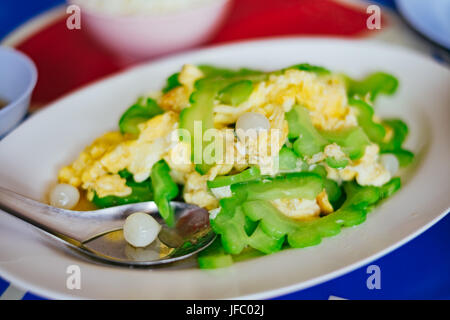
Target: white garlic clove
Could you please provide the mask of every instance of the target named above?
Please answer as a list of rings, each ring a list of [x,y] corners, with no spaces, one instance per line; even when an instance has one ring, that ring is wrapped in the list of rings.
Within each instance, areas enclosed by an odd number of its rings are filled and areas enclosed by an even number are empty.
[[[268,131],[270,128],[270,123],[268,119],[262,114],[254,112],[246,112],[239,117],[236,123],[235,129],[237,134],[240,139],[242,139],[241,135],[245,134],[246,135],[251,134],[256,136],[258,132],[263,131]]]
[[[136,212],[127,217],[123,228],[123,232],[125,240],[131,245],[135,247],[145,247],[152,243],[157,237],[161,229],[161,226],[153,217],[146,213],[140,212]]]
[[[381,162],[381,163],[385,168],[387,170],[390,172],[391,176],[395,176],[397,173],[399,169],[399,162],[397,158],[397,157],[392,154],[384,154],[380,156]]]
[[[58,184],[54,187],[53,187],[50,193],[49,199],[52,206],[61,208],[66,209],[71,209],[75,207],[78,202],[80,198],[80,194],[77,188],[73,187],[72,185],[66,184]]]

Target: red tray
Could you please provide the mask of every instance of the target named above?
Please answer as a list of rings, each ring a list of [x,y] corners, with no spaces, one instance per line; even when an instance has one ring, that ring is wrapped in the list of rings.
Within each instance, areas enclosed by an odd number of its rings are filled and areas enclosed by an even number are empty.
[[[55,12],[40,17],[40,28],[34,27],[30,36],[15,41],[14,46],[26,53],[35,61],[39,72],[39,79],[32,100],[32,109],[36,109],[81,86],[105,76],[123,69],[129,66],[95,44],[83,30],[67,30],[66,25],[67,16],[62,7],[57,10],[55,19]],[[294,35],[319,36],[362,37],[371,36],[378,33],[367,30],[366,23],[368,16],[364,7],[349,6],[336,1],[328,0],[235,0],[230,13],[223,26],[208,45],[253,38]],[[385,20],[382,28],[386,27]]]

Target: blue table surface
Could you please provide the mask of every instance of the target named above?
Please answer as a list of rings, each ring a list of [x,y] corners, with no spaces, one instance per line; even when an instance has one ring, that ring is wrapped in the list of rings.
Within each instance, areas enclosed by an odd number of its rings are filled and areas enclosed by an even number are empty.
[[[276,298],[277,299],[328,299],[333,296],[349,299],[450,299],[450,215],[447,215],[438,223],[421,235],[400,248],[381,258],[367,265],[345,275],[313,287]],[[51,8],[64,3],[64,0],[14,0],[14,1],[0,1],[0,40],[13,30],[29,19]],[[377,265],[381,272],[381,289],[367,289],[366,281],[370,275],[367,271],[368,265]],[[373,2],[395,9],[395,3],[391,0],[378,0]],[[0,296],[8,288],[9,284],[6,280],[0,278]],[[23,299],[42,299],[31,293],[26,293]]]

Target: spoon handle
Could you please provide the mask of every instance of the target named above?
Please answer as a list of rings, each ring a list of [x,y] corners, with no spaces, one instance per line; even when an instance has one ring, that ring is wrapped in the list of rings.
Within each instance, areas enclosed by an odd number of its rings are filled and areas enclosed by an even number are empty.
[[[49,233],[65,240],[74,240],[78,245],[96,235],[122,227],[124,220],[129,213],[126,206],[86,212],[66,210],[50,206],[40,202],[27,198],[12,191],[0,187],[0,209]]]

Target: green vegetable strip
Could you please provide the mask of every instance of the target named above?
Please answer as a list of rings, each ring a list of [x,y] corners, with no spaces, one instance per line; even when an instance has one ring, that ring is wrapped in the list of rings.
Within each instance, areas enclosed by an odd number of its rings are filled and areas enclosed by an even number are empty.
[[[220,204],[221,210],[215,218],[211,220],[211,225],[214,231],[221,235],[222,245],[227,253],[238,254],[248,245],[248,236],[253,226],[246,220],[241,208],[243,202],[245,206],[247,200],[266,199],[272,199],[288,197],[315,198],[323,189],[322,178],[316,174],[310,173],[297,173],[281,177],[263,180],[264,181],[253,181],[235,184],[231,186],[233,197],[221,199]],[[268,234],[277,238],[281,237],[269,232]],[[247,215],[253,221],[257,221],[254,217]],[[264,229],[264,223],[260,224]],[[286,221],[290,220],[286,217]]]
[[[206,164],[203,160],[203,151],[206,146],[203,146],[203,136],[207,129],[213,128],[213,113],[214,99],[218,91],[217,83],[205,83],[200,80],[197,83],[197,90],[193,92],[190,98],[191,106],[182,110],[180,114],[180,128],[188,130],[192,139],[191,144],[192,154],[194,159],[198,159],[196,165],[197,171],[203,174],[206,174],[213,164]],[[202,134],[194,131],[196,120],[201,124]],[[200,158],[202,163],[198,163]]]
[[[279,153],[278,159],[279,161],[279,169],[282,171],[288,171],[293,170],[297,168],[297,163],[298,159],[297,156],[293,150],[285,146],[283,146]]]
[[[262,200],[256,201],[248,201],[243,204],[242,208],[246,216],[248,216],[251,220],[255,221],[259,221],[258,228],[262,229],[266,234],[272,237],[277,239],[282,237],[290,232],[292,232],[298,228],[298,222],[292,219],[287,217],[281,213],[269,202]]]
[[[391,128],[393,131],[392,138],[388,142],[384,142],[379,143],[381,153],[390,153],[396,156],[398,160],[401,167],[405,167],[414,161],[414,154],[410,151],[402,148],[403,144],[406,139],[409,132],[408,126],[402,120],[396,119],[388,119],[383,121],[384,125]]]
[[[240,254],[236,255],[231,255],[226,253],[221,245],[220,235],[216,240],[206,249],[202,251],[198,254],[198,264],[201,269],[213,269],[225,267],[230,266],[233,262],[237,262],[246,260],[264,255],[263,253],[250,247],[245,248]]]
[[[382,186],[380,190],[381,194],[381,199],[385,199],[389,197],[401,188],[401,179],[398,177],[392,178],[389,182]]]
[[[281,250],[282,246],[284,242],[284,236],[280,237],[274,237],[264,232],[262,228],[258,226],[250,237],[248,241],[249,246],[253,248],[266,254],[270,254]]]
[[[346,196],[346,199],[344,203],[341,208],[349,207],[366,208],[370,205],[374,204],[379,200],[381,195],[381,191],[380,187],[368,186],[360,186],[354,182],[347,182],[343,184]]]
[[[322,136],[313,125],[309,116],[309,112],[306,108],[299,106],[295,106],[285,115],[288,123],[289,129],[288,137],[291,139],[297,139],[294,144],[294,151],[301,156],[311,156],[322,151],[324,147],[328,144],[328,141],[322,137]]]
[[[197,261],[200,268],[205,269],[213,269],[230,266],[233,262],[232,256],[226,253],[222,247],[220,237],[217,237],[215,241],[207,248],[199,253]]]
[[[398,119],[387,119],[382,122],[393,130],[392,138],[388,142],[384,142],[380,144],[380,148],[381,152],[390,152],[400,150],[409,132],[408,126],[402,120]]]
[[[238,183],[245,182],[258,179],[261,175],[259,167],[253,166],[246,170],[234,175],[220,176],[211,181],[207,181],[207,186],[210,188],[215,188],[227,186]]]
[[[344,168],[347,166],[348,162],[348,160],[346,159],[336,159],[332,157],[327,157],[326,160],[326,162],[329,167],[338,169],[340,168]]]
[[[241,194],[239,195],[245,194],[248,200],[259,200],[261,199],[268,200],[284,198],[292,198],[315,199],[318,194],[323,190],[323,180],[319,175],[308,172],[298,172],[272,178],[266,178],[262,180],[246,182],[232,185],[231,190],[234,195]]]
[[[162,92],[165,93],[166,93],[177,87],[181,86],[181,84],[178,79],[180,73],[178,72],[173,74],[167,79],[167,82],[166,87],[163,88]]]
[[[192,139],[191,144],[192,154],[197,163],[196,166],[197,171],[202,174],[206,174],[214,164],[205,163],[203,157],[203,152],[208,143],[215,143],[211,142],[203,141],[203,136],[207,130],[214,127],[213,120],[213,114],[214,100],[220,91],[235,81],[232,79],[216,79],[202,78],[195,83],[195,91],[191,94],[190,99],[191,106],[182,110],[180,114],[180,128],[188,130]],[[197,121],[201,124],[202,134],[198,133],[195,133],[195,124]]]
[[[173,199],[178,195],[178,187],[169,174],[170,168],[164,160],[161,160],[153,165],[151,175],[152,186],[154,191],[154,200],[162,217],[165,221],[168,226],[173,227],[175,223],[174,214],[173,208],[171,207],[170,202]]]
[[[132,185],[127,182],[127,185],[132,188],[132,192],[130,195],[123,197],[113,196],[99,197],[95,194],[92,202],[96,207],[101,208],[105,208],[127,204],[134,203],[149,201],[153,201],[153,197],[151,187],[151,182],[146,180],[146,181],[138,184]]]
[[[151,201],[153,200],[153,193],[151,185],[151,180],[149,179],[139,183],[135,182],[131,173],[130,174],[127,170],[123,170],[118,173],[121,177],[126,179],[126,185],[132,189],[132,193],[130,195],[123,197],[113,196],[99,197],[95,192],[92,202],[96,207],[100,208],[104,208],[122,205],[132,203]]]
[[[247,216],[245,214],[245,223],[244,227],[245,231],[248,236],[251,236],[255,230],[258,226],[258,222],[252,220]]]
[[[315,73],[319,75],[326,75],[331,73],[329,70],[323,67],[319,66],[312,65],[307,63],[304,63],[295,65],[292,66],[284,69],[282,70],[295,69],[303,71],[310,72],[311,72]]]
[[[324,166],[320,165],[317,165],[310,171],[320,175],[323,179],[324,187],[326,191],[329,201],[333,206],[334,208],[336,207],[336,203],[341,199],[342,195],[341,187],[333,180],[327,178],[327,172]]]
[[[288,243],[291,247],[296,248],[302,248],[306,247],[313,246],[320,244],[322,238],[320,234],[317,230],[313,229],[309,229],[307,230],[303,230],[295,231],[288,235]]]
[[[258,250],[251,248],[253,247],[247,246],[240,254],[236,255],[232,255],[232,258],[234,262],[236,262],[248,260],[254,258],[263,256],[265,254]]]
[[[352,107],[356,108],[358,112],[357,119],[358,119],[358,123],[362,128],[369,138],[372,141],[378,144],[382,142],[386,134],[386,131],[383,125],[373,121],[374,111],[372,107],[368,104],[361,100],[350,98],[349,103]]]
[[[223,89],[219,93],[219,99],[222,103],[234,106],[237,106],[244,102],[248,99],[251,94],[253,90],[253,82],[249,80],[242,80],[231,84]]]
[[[244,215],[240,207],[233,210],[225,210],[223,207],[215,219],[211,220],[211,225],[213,229],[216,233],[221,235],[221,242],[225,252],[233,254],[239,254],[244,249],[248,242],[248,236],[245,230],[246,220]]]
[[[324,75],[332,73],[327,69],[323,67],[310,64],[306,63],[294,65],[280,70],[265,73],[265,72],[258,70],[243,68],[236,70],[226,68],[222,68],[209,65],[202,65],[198,66],[200,70],[204,73],[205,77],[214,78],[243,78],[251,80],[262,80],[266,79],[269,75],[274,74],[276,75],[284,73],[287,69],[295,69],[303,71],[315,73],[319,75]]]
[[[397,157],[400,167],[405,167],[412,163],[414,161],[415,155],[411,151],[403,149],[399,149],[391,152],[390,153]]]
[[[266,254],[280,250],[286,235],[288,244],[295,248],[300,248],[318,244],[323,237],[329,237],[338,234],[342,227],[354,226],[365,221],[366,215],[375,203],[391,195],[400,188],[400,179],[396,178],[381,187],[362,187],[353,182],[344,183],[346,199],[341,208],[329,215],[313,221],[296,221],[285,216],[266,200],[245,200],[240,208],[229,214],[230,211],[223,209],[212,223],[214,227],[222,237],[222,244],[226,253],[237,254],[243,251],[246,244]],[[250,236],[245,232],[245,216],[255,222],[259,222],[258,226]],[[233,201],[233,207],[245,198],[241,198],[237,201]],[[225,205],[229,210],[230,205]]]
[[[354,182],[346,183],[344,187],[347,195],[347,199],[339,210],[327,216],[313,221],[298,222],[284,216],[268,202],[262,200],[246,202],[243,205],[243,209],[246,215],[255,220],[259,220],[261,228],[264,232],[275,237],[280,237],[286,234],[288,242],[291,247],[300,248],[315,245],[320,243],[322,237],[334,236],[339,233],[342,226],[352,226],[362,223],[365,219],[369,207],[380,199],[382,195],[382,188],[357,186]],[[392,191],[396,188],[390,186],[385,189]]]
[[[365,154],[365,149],[372,141],[379,144],[381,153],[391,153],[397,156],[400,162],[401,166],[405,166],[413,161],[414,155],[410,151],[402,149],[402,145],[408,133],[408,127],[403,121],[396,119],[385,120],[383,124],[392,128],[394,132],[392,138],[387,142],[383,141],[386,134],[386,130],[382,124],[375,123],[373,120],[373,110],[371,106],[361,100],[351,99],[348,102],[358,110],[358,120],[360,127],[353,128],[334,131],[318,131],[312,124],[310,119],[308,109],[298,106],[293,107],[290,112],[286,113],[286,117],[289,127],[289,139],[297,139],[293,146],[294,151],[300,156],[306,156],[310,157],[317,153],[321,152],[326,145],[332,143],[337,143],[342,149],[344,153],[348,155],[351,160],[355,160],[360,158]],[[328,158],[326,160],[329,166],[335,168],[340,168],[344,167],[348,164],[348,160],[339,160]]]
[[[253,76],[264,75],[263,71],[249,69],[245,68],[234,70],[226,68],[221,68],[209,65],[199,65],[198,68],[202,71],[206,78],[235,78],[244,77],[249,78]]]
[[[158,105],[154,99],[148,98],[140,98],[137,102],[128,109],[125,112],[122,116],[119,121],[119,126],[120,130],[123,134],[126,133],[138,135],[140,131],[139,132],[138,124],[142,123],[155,116],[164,112]]]
[[[247,196],[245,193],[240,193],[242,194],[237,194],[232,197],[228,198],[224,198],[219,201],[220,206],[225,212],[226,210],[228,215],[233,215],[236,209],[245,201]]]
[[[289,128],[288,138],[292,139],[296,139],[293,146],[294,151],[300,156],[305,156],[310,157],[322,151],[326,145],[333,143],[337,143],[352,160],[362,157],[365,151],[365,147],[371,142],[363,130],[359,127],[334,131],[318,131],[313,125],[309,116],[309,112],[306,108],[299,106],[295,106],[286,114],[286,118]]]
[[[360,158],[364,155],[366,146],[370,145],[370,141],[365,132],[359,126],[354,128],[344,129],[336,131],[322,131],[321,133],[323,137],[327,139],[331,143],[335,143],[341,146],[343,152],[348,155],[351,160],[355,160]]]
[[[395,93],[398,87],[398,80],[393,76],[389,74],[382,72],[376,72],[359,81],[347,78],[347,89],[349,97],[357,96],[363,98],[368,94],[371,101],[375,101],[379,94],[391,95]]]

